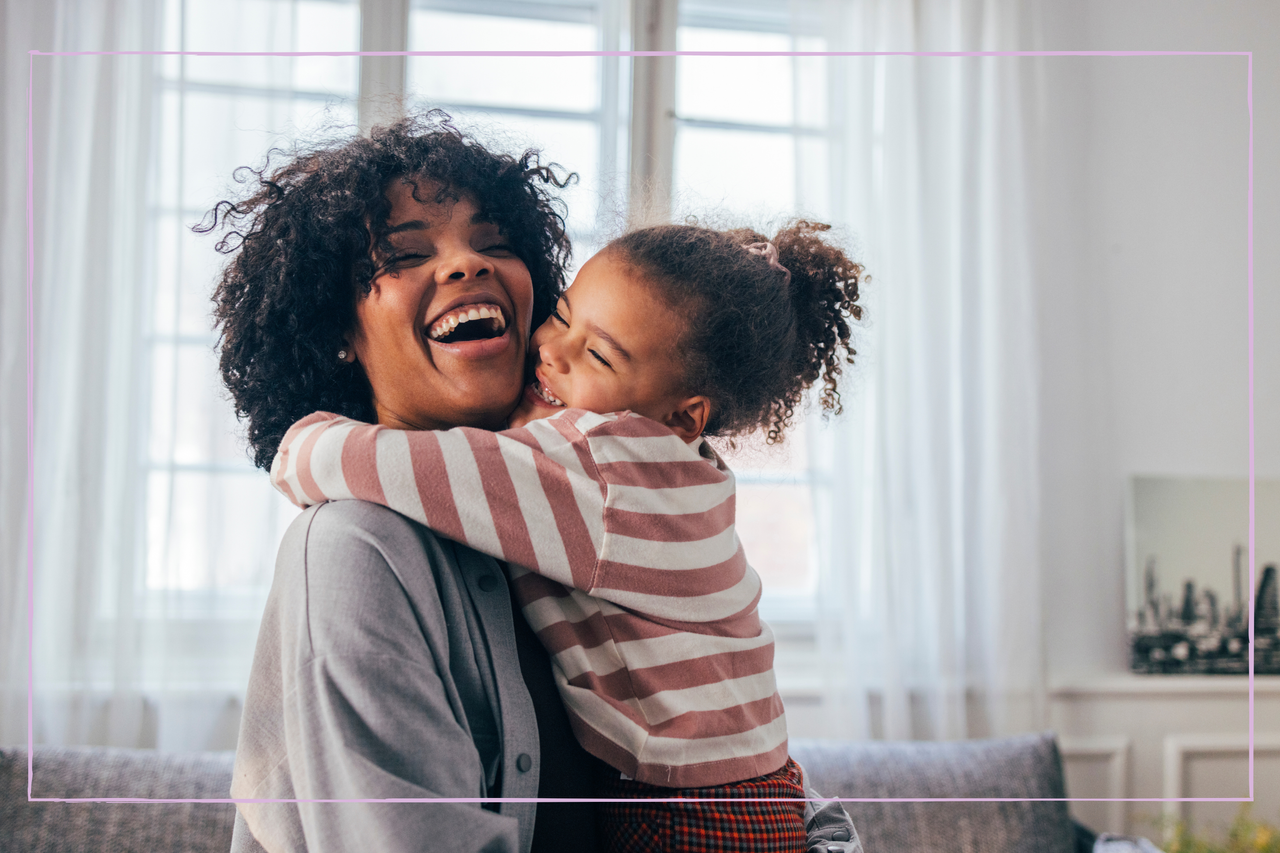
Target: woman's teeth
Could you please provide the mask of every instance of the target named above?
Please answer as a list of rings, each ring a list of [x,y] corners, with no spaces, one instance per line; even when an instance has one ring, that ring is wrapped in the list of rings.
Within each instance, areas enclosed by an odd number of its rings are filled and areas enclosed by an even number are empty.
[[[428,335],[431,340],[439,340],[455,331],[460,325],[479,320],[486,319],[490,321],[491,331],[494,335],[500,334],[505,330],[506,322],[500,309],[495,306],[465,306],[455,311],[450,313],[436,321],[430,328]]]
[[[540,381],[536,380],[532,383],[535,394],[545,401],[553,405],[565,408],[566,404],[557,398],[541,385]]]

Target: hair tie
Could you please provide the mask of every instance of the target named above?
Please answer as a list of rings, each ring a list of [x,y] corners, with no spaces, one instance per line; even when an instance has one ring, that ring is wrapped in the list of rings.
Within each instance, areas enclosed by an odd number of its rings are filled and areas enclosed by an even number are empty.
[[[751,254],[762,256],[769,263],[770,267],[782,273],[784,278],[784,286],[789,285],[791,278],[791,272],[780,263],[778,251],[775,245],[771,242],[766,241],[749,244],[745,244],[744,248]]]

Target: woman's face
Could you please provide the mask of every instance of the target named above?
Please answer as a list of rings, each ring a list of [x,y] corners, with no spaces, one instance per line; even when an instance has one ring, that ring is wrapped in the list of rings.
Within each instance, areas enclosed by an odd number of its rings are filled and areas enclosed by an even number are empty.
[[[411,184],[399,179],[386,192],[392,206],[388,224],[390,250],[378,248],[376,261],[390,269],[373,280],[371,292],[357,303],[355,326],[348,335],[348,352],[362,367],[371,386],[378,423],[399,428],[428,429],[468,426],[500,428],[521,394],[533,300],[531,277],[526,265],[512,251],[496,225],[480,219],[474,198],[464,195],[457,201],[433,202],[439,186],[430,182],[421,182],[416,201]]]

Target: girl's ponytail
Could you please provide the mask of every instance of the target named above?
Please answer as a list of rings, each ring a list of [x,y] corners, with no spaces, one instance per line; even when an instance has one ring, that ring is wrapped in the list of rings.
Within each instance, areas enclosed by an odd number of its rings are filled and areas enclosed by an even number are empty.
[[[863,266],[849,259],[841,249],[821,239],[832,226],[798,219],[778,232],[771,241],[776,245],[780,262],[790,273],[789,294],[796,316],[796,333],[791,369],[801,392],[822,379],[820,406],[825,413],[840,414],[841,406],[837,383],[845,363],[853,364],[856,352],[851,343],[850,320],[862,320],[862,307],[857,304],[864,275]],[[775,441],[785,424],[777,421],[768,424],[771,439]]]
[[[709,396],[713,408],[703,433],[710,435],[737,435],[765,428],[769,443],[779,442],[802,403],[805,390],[822,379],[820,402],[823,412],[838,413],[841,405],[836,385],[843,364],[853,362],[850,322],[863,316],[857,303],[863,268],[821,237],[831,226],[797,219],[771,239],[751,229],[716,230],[690,225],[664,225],[631,232],[609,244],[605,251],[616,253],[686,321],[685,333],[672,347],[681,357],[687,391]]]

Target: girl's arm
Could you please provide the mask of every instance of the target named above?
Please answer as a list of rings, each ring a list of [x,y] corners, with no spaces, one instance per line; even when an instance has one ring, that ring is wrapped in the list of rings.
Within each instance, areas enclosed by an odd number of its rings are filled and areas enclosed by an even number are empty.
[[[732,476],[703,446],[690,446],[662,424],[630,413],[598,414],[578,409],[568,409],[520,428],[496,432],[465,427],[439,431],[406,431],[361,423],[329,413],[316,413],[296,423],[285,436],[272,468],[272,483],[299,507],[334,499],[355,498],[381,504],[420,522],[444,536],[573,589],[669,624],[724,622],[730,632],[755,631],[759,578],[747,563],[734,530],[734,485]]]
[[[271,469],[272,484],[300,508],[332,499],[354,498],[382,504],[482,553],[520,565],[558,582],[589,592],[593,587],[603,539],[603,514],[607,491],[577,423],[581,416],[600,418],[578,410],[569,410],[549,419],[531,422],[527,427],[499,432],[463,427],[441,431],[407,431],[366,424],[321,411],[299,421],[286,433]]]

